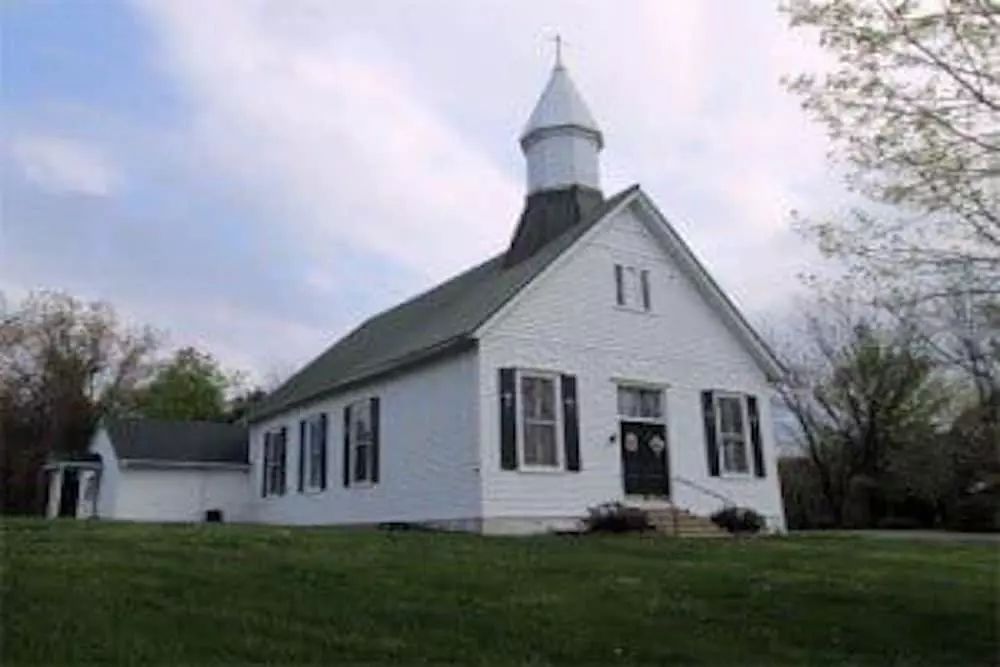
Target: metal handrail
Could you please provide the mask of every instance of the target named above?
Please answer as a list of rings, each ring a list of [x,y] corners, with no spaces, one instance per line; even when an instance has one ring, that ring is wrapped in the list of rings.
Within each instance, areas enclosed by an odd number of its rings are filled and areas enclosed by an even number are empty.
[[[689,479],[678,476],[672,476],[671,479],[686,485],[699,491],[707,495],[714,497],[719,500],[721,500],[726,507],[734,507],[738,504],[729,497],[705,487]]]

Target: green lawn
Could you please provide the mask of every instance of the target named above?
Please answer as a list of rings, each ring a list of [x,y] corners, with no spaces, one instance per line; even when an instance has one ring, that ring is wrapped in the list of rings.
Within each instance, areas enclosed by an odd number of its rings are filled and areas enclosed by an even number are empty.
[[[989,664],[997,659],[997,554],[992,546],[923,544],[855,538],[765,538],[753,540],[678,541],[667,538],[612,537],[507,539],[457,535],[223,526],[159,526],[19,520],[3,523],[2,594],[2,664],[134,663],[141,664],[456,662],[467,664],[672,664]]]

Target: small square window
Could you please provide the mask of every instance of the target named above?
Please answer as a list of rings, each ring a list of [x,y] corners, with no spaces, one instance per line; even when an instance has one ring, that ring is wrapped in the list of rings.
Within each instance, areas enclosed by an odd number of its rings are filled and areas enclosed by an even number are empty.
[[[634,266],[615,264],[614,268],[616,296],[616,305],[624,307],[647,312],[651,310],[651,297],[650,274],[649,269],[641,269]]]

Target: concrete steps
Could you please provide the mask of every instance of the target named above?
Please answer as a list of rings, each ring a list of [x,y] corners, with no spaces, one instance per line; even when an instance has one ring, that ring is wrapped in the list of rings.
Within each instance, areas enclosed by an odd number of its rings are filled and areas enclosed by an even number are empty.
[[[672,506],[646,510],[650,521],[658,532],[671,536],[682,537],[715,538],[728,537],[729,533],[716,525],[707,517],[694,514],[682,508]]]

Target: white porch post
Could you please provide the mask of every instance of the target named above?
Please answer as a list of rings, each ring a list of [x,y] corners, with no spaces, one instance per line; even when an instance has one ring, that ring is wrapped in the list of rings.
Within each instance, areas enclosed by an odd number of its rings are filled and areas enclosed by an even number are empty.
[[[60,464],[54,469],[49,472],[49,486],[48,501],[46,511],[46,518],[54,518],[58,516],[59,506],[60,506],[63,477],[64,465]]]

